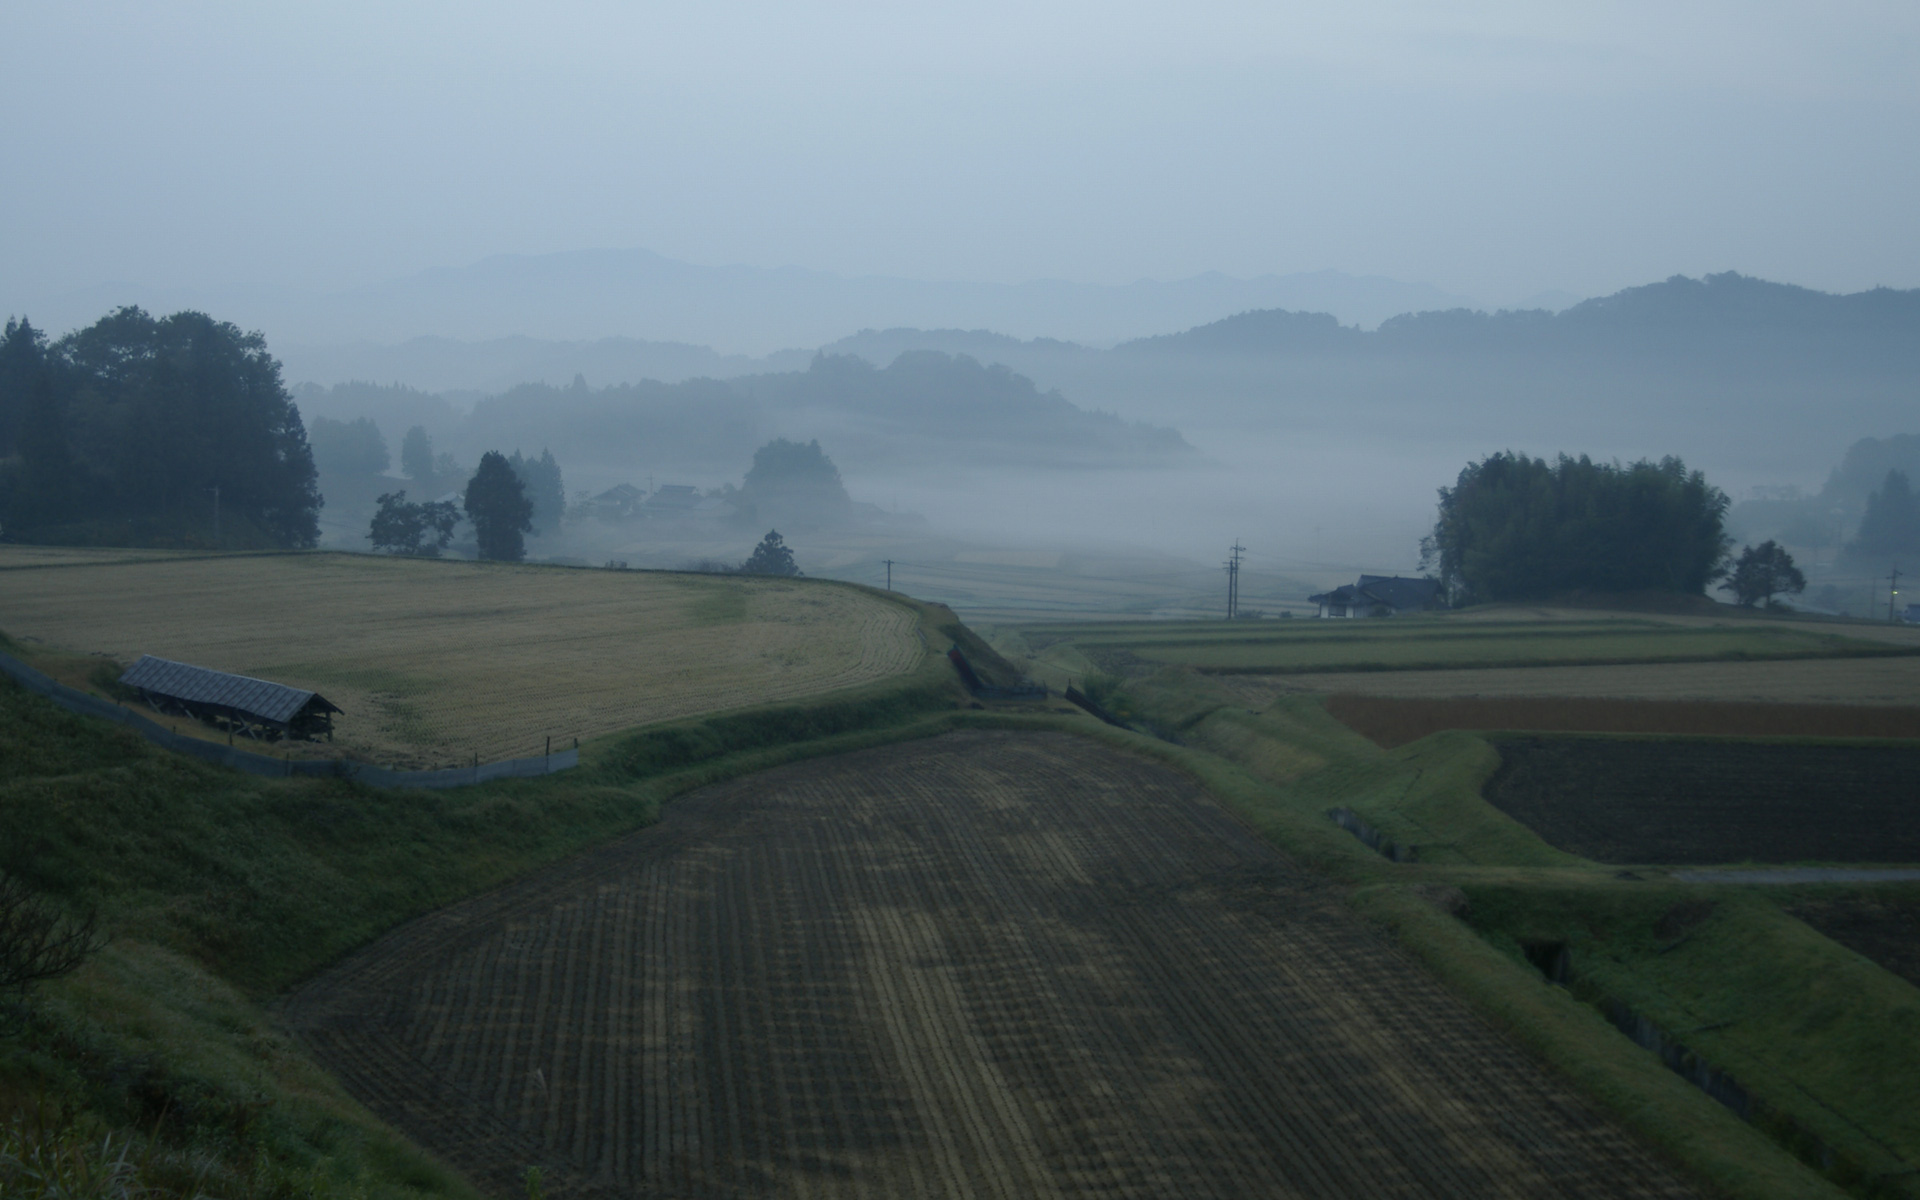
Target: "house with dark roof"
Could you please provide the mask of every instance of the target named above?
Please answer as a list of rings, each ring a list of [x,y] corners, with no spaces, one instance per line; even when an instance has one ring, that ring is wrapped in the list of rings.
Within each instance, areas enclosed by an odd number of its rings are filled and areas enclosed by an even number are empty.
[[[651,512],[665,514],[675,514],[691,512],[697,508],[702,498],[697,488],[691,485],[667,484],[659,487],[646,502],[646,508]]]
[[[316,692],[150,656],[145,654],[121,675],[120,683],[136,689],[155,711],[188,715],[258,740],[309,739],[324,734],[331,740],[332,714],[344,711]]]
[[[1363,575],[1355,583],[1307,598],[1318,607],[1317,617],[1326,618],[1344,618],[1393,615],[1404,612],[1428,610],[1441,607],[1440,584],[1432,579]]]
[[[588,503],[595,515],[604,520],[618,520],[633,516],[639,511],[645,500],[645,493],[631,484],[622,483],[591,498]]]

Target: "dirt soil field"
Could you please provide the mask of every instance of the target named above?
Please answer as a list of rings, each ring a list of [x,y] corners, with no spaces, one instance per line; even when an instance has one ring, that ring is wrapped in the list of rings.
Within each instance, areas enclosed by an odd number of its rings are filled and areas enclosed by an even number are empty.
[[[1514,738],[1498,741],[1502,764],[1484,790],[1487,801],[1526,825],[1555,847],[1596,861],[1623,864],[1793,863],[1804,862],[1897,864],[1920,862],[1920,806],[1914,803],[1914,780],[1920,777],[1920,747],[1908,745],[1835,745],[1715,740],[1588,738]]]
[[[1864,706],[1548,698],[1477,698],[1420,699],[1349,695],[1329,696],[1326,708],[1337,720],[1388,749],[1447,729],[1680,734],[1685,735],[1920,739],[1920,707],[1883,708]]]
[[[394,559],[362,555],[314,554],[40,566],[0,571],[0,631],[75,652],[105,652],[125,664],[145,653],[316,690],[341,706],[334,749],[386,765],[435,766],[539,754],[544,746],[707,711],[821,693],[909,671],[925,654],[912,609],[844,585],[820,582]]]
[[[1425,698],[1466,697],[1542,697],[1920,706],[1920,658],[1850,658],[1805,660],[1668,664],[1565,666],[1420,671],[1340,672],[1278,676],[1224,676],[1217,683],[1249,707],[1263,708],[1279,696],[1305,694],[1355,694]]]
[[[778,769],[675,799],[659,826],[398,930],[288,997],[283,1020],[371,1108],[502,1197],[518,1193],[525,1166],[540,1163],[550,1195],[890,1197],[1639,1197],[1695,1194],[1503,1039],[1181,774],[1065,734],[968,732]]]
[[[1920,987],[1920,888],[1887,888],[1798,901],[1788,906],[1788,913],[1834,940]]]

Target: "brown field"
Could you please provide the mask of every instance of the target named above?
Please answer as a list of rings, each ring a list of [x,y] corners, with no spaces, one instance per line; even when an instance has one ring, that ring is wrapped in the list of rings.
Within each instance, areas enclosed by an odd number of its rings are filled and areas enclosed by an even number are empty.
[[[969,732],[781,768],[677,798],[659,825],[396,931],[289,996],[283,1019],[373,1110],[502,1197],[518,1193],[525,1166],[540,1163],[550,1195],[889,1197],[1644,1197],[1694,1194],[1277,853],[1176,772],[1062,734]]]
[[[1837,744],[1719,740],[1517,737],[1499,740],[1501,766],[1485,787],[1485,799],[1561,849],[1595,861],[1616,864],[1796,863],[1803,862],[1890,864],[1920,862],[1920,806],[1914,803],[1914,780],[1920,777],[1920,746],[1899,743]]]
[[[1250,707],[1264,707],[1280,695],[1341,693],[1422,698],[1459,697],[1572,697],[1620,699],[1920,706],[1920,658],[1852,658],[1773,661],[1648,664],[1297,674],[1282,676],[1221,676],[1216,685]],[[1848,627],[1848,636],[1865,636]]]
[[[823,582],[408,560],[338,553],[42,566],[0,571],[0,631],[68,651],[107,654],[125,664],[146,653],[317,690],[341,706],[334,750],[381,763],[424,766],[538,754],[549,735],[557,745],[654,721],[829,691],[909,671],[925,654],[913,609],[846,585]]]
[[[1828,705],[1530,697],[1498,698],[1474,697],[1428,699],[1338,694],[1328,697],[1327,709],[1335,718],[1385,748],[1397,747],[1442,730],[1641,733],[1717,736],[1770,736],[1920,739],[1920,707],[1881,708],[1858,705]]]

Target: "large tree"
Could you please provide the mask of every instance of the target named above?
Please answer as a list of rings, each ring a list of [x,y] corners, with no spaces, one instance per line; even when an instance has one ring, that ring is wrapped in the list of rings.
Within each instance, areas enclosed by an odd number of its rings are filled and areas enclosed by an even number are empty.
[[[852,506],[838,470],[816,440],[803,444],[780,438],[767,443],[755,452],[751,468],[747,471],[737,499],[744,507],[744,519],[758,518],[802,525],[829,524],[845,520]]]
[[[519,561],[525,557],[524,535],[531,531],[532,502],[526,496],[524,486],[504,455],[489,450],[482,457],[476,472],[467,485],[464,498],[465,512],[475,528],[480,559]]]
[[[1565,593],[1652,590],[1698,595],[1721,573],[1729,542],[1722,529],[1728,498],[1675,457],[1620,466],[1561,455],[1555,463],[1507,452],[1467,465],[1452,488],[1441,488],[1438,518],[1432,535],[1423,541],[1423,563],[1436,574],[1456,602],[1537,599]]]
[[[208,545],[216,536],[226,545],[310,546],[317,541],[320,498],[304,426],[262,337],[192,311],[157,319],[137,308],[124,308],[58,341],[34,362],[31,327],[10,325],[0,377],[0,427],[12,428],[16,451],[0,490],[8,533],[29,539]]]
[[[1757,547],[1746,546],[1734,562],[1723,587],[1732,592],[1742,606],[1760,605],[1770,607],[1776,594],[1792,594],[1805,591],[1806,579],[1794,563],[1790,554],[1773,540],[1766,540]]]
[[[450,502],[409,503],[406,499],[406,492],[403,490],[378,496],[378,508],[370,523],[369,538],[375,549],[402,556],[437,557],[449,544],[460,517],[459,510]]]

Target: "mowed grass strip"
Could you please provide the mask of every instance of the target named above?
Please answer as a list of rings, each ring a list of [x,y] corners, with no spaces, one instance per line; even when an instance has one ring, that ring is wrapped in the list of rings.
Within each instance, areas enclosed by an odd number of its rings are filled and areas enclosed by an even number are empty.
[[[551,736],[556,744],[695,714],[815,695],[909,672],[926,654],[913,609],[857,587],[831,582],[397,559],[345,554],[303,554],[73,565],[8,571],[0,597],[0,629],[71,651],[105,653],[125,663],[147,653],[320,691],[346,711],[336,722],[336,749],[372,761],[425,766],[538,754]]]

